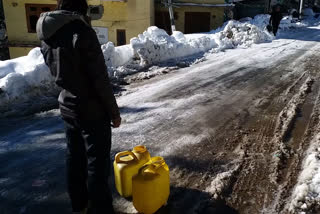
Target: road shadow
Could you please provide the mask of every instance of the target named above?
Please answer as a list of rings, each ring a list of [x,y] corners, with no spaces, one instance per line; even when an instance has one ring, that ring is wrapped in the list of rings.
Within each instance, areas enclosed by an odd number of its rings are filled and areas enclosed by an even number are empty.
[[[238,214],[237,210],[229,206],[222,198],[231,194],[234,181],[232,180],[227,188],[221,192],[221,197],[217,199],[213,199],[212,194],[203,190],[206,188],[206,184],[210,185],[212,179],[216,177],[217,174],[225,172],[231,165],[227,159],[216,160],[212,159],[207,156],[200,156],[194,155],[193,158],[188,158],[177,153],[176,155],[168,156],[165,157],[166,162],[169,166],[171,171],[170,172],[172,179],[170,191],[170,196],[167,205],[158,210],[156,214],[213,214]],[[122,212],[129,207],[129,210],[133,209],[132,199],[124,199],[120,197],[115,188],[114,180],[111,180],[111,185],[113,188],[113,195],[115,200],[118,201],[116,208],[119,214],[130,214],[136,212]],[[176,176],[177,171],[174,169],[179,169],[178,172],[182,172],[183,175]],[[202,176],[207,174],[211,174],[206,178]],[[198,181],[199,187],[194,187]],[[199,181],[203,179],[208,181]]]
[[[220,200],[212,200],[212,196],[208,193],[199,190],[182,187],[177,187],[171,186],[170,191],[170,196],[167,204],[159,209],[155,214],[239,214],[236,210],[226,204],[224,200],[218,199]],[[131,214],[137,212],[121,212],[119,209],[115,212],[118,214]],[[133,199],[121,199],[127,201],[123,204],[131,203]],[[113,197],[117,200],[121,196],[117,195]]]
[[[1,214],[47,214],[56,213],[64,214],[71,213],[69,199],[66,192],[65,173],[65,143],[63,139],[63,123],[54,112],[50,117],[46,118],[45,124],[43,118],[29,118],[29,123],[24,124],[27,127],[20,131],[21,135],[19,139],[15,138],[17,142],[8,142],[15,146],[5,150],[0,150],[0,161],[3,165],[0,169],[0,206],[3,211]],[[171,193],[168,205],[160,209],[158,213],[162,214],[191,213],[238,213],[222,201],[214,201],[209,193],[194,188],[189,185],[180,186],[173,182],[171,188]],[[210,174],[215,175],[224,171],[229,160],[225,159],[212,159],[213,153],[209,150],[204,153],[200,148],[196,149],[193,144],[185,150],[165,158],[171,169],[176,168],[182,169],[187,173],[193,173],[197,175],[209,172]],[[45,138],[45,140],[38,142],[28,141],[27,136],[31,134],[39,138]],[[50,128],[54,123],[54,129],[43,133],[38,129],[49,130],[43,125],[50,123]],[[119,198],[114,187],[114,178],[112,175],[110,180],[116,200]],[[131,112],[147,111],[149,109],[135,109],[127,108],[126,111]],[[15,130],[15,124],[6,130]],[[12,120],[12,125],[19,121]],[[192,152],[191,156],[181,154],[188,154]]]
[[[66,192],[64,155],[65,153],[63,149],[54,149],[49,147],[44,149],[37,149],[31,146],[31,148],[22,148],[18,150],[1,153],[0,157],[0,161],[2,164],[0,171],[0,200],[1,214],[43,214],[41,213],[52,214],[59,213],[64,214],[71,213],[69,201]],[[52,144],[55,142],[48,142],[46,144]]]
[[[65,173],[65,167],[64,162],[65,152],[63,148],[57,149],[49,148],[41,148],[30,146],[31,147],[0,154],[0,161],[4,167],[0,168],[0,206],[3,211],[1,214],[54,214],[58,213],[63,214],[71,213],[69,199],[66,192]],[[212,196],[208,193],[200,190],[186,187],[179,187],[172,185],[171,192],[167,206],[161,208],[156,214],[199,213],[199,214],[220,213],[229,214],[238,213],[234,209],[228,206],[225,202],[212,200]],[[201,173],[209,170],[218,171],[219,166],[225,163],[211,162],[208,160],[202,161],[192,160],[188,160],[182,157],[173,157],[166,158],[171,167],[178,167],[187,169],[190,172]],[[110,179],[116,201],[120,196],[115,192],[113,175]],[[58,143],[53,140],[48,140],[45,145],[54,145]],[[212,169],[207,168],[213,166]]]
[[[123,106],[121,107],[120,108],[120,112],[123,114],[132,114],[146,112],[152,110],[157,108],[151,107],[136,107],[138,108],[132,107]]]
[[[168,156],[166,157],[165,158],[166,162],[170,167],[171,168],[178,168],[182,170],[186,170],[191,173],[218,173],[224,170],[221,166],[227,165],[225,164],[229,163],[227,161],[222,159],[218,160],[214,159],[207,159],[205,156],[202,160],[199,158],[191,158],[191,159],[181,156]]]
[[[156,212],[156,214],[179,214],[177,213],[185,214],[189,214],[187,213],[194,214],[237,214],[238,212],[234,209],[230,207],[222,200],[212,200],[212,196],[208,193],[194,189],[190,189],[181,187],[171,187],[171,193],[168,202],[168,204]]]

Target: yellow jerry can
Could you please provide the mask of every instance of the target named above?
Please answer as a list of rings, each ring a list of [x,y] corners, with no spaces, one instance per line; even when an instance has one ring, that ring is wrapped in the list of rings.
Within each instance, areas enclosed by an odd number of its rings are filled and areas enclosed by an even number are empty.
[[[145,146],[137,146],[133,148],[133,151],[126,151],[116,154],[114,164],[114,170],[115,182],[116,188],[120,195],[124,197],[128,197],[132,196],[132,177],[137,174],[140,168],[145,164],[151,160],[150,155]]]
[[[146,214],[150,214],[154,213],[164,205],[167,203],[170,192],[170,185],[169,168],[162,157],[151,157],[151,162],[142,167],[137,175],[133,177],[132,185],[133,189],[132,191],[133,203],[134,206],[138,212]]]

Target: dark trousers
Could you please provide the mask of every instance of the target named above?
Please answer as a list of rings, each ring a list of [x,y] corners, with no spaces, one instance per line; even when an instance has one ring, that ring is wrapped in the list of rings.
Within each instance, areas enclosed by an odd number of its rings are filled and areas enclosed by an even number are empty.
[[[67,183],[69,196],[71,200],[72,208],[75,213],[88,207],[88,214],[114,213],[112,205],[112,197],[108,185],[108,180],[110,168],[111,129],[110,125],[102,122],[81,122],[71,119],[64,119],[66,128],[67,148],[66,160],[67,174]]]
[[[275,24],[273,24],[273,32],[274,36],[276,36],[280,23],[279,24],[277,23]]]

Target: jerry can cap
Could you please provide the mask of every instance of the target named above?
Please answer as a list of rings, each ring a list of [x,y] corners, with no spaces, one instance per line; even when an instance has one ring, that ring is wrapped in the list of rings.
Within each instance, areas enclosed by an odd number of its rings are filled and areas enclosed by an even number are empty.
[[[154,156],[156,157],[152,157],[151,160],[151,164],[158,164],[163,165],[165,163],[164,158],[159,156]]]
[[[134,152],[139,153],[143,153],[147,151],[147,150],[146,146],[140,145],[136,146],[133,148],[133,150]]]

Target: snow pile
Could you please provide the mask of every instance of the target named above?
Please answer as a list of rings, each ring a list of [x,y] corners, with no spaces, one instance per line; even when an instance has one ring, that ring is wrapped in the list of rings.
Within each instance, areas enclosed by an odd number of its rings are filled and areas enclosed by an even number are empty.
[[[252,45],[252,44],[263,43],[261,42],[271,41],[274,37],[263,28],[259,28],[258,26],[248,23],[243,23],[236,21],[229,21],[222,31],[215,34],[214,37],[217,39],[215,40],[219,47],[218,49],[221,50],[233,48],[240,46],[248,47]]]
[[[205,192],[210,193],[214,199],[218,199],[221,195],[229,185],[234,174],[238,171],[239,167],[237,166],[236,168],[229,171],[224,172],[220,173],[213,179],[211,183],[205,190]]]
[[[135,38],[131,39],[130,43],[135,53],[140,59],[142,65],[151,65],[170,60],[175,60],[202,53],[206,52],[212,49],[219,51],[236,47],[241,46],[249,47],[250,45],[268,41],[271,41],[274,37],[269,33],[265,29],[270,17],[269,15],[258,15],[253,19],[249,19],[244,22],[235,21],[233,20],[226,23],[222,27],[207,34],[195,34],[195,36],[187,36],[178,31],[174,32],[172,36],[168,35],[165,31],[154,26],[149,28],[142,34]]]
[[[303,9],[303,15],[309,17],[314,17],[315,16],[314,12],[312,8],[307,8]]]
[[[44,60],[39,48],[35,48],[26,56],[18,58],[11,60],[4,61],[0,61],[0,87],[5,93],[7,99],[13,99],[21,96],[26,89],[36,87],[40,87],[47,84],[52,82],[53,79],[47,66],[45,65]]]
[[[254,17],[255,18],[251,20],[250,23],[260,28],[261,29],[265,29],[268,24],[269,24],[270,16],[269,14],[259,14],[261,15],[257,15]]]
[[[279,28],[283,30],[286,30],[294,28],[306,27],[308,26],[308,22],[303,21],[299,21],[299,22],[291,16],[286,16],[281,20]]]
[[[179,32],[174,32],[172,36],[169,36],[165,31],[154,26],[148,28],[145,32],[137,37],[131,39],[130,43],[135,52],[139,56],[142,65],[149,65],[158,63],[174,59],[177,59],[197,54],[203,52],[205,52],[213,48],[217,47],[217,45],[214,40],[213,40],[208,37],[204,36],[197,39],[189,39],[185,37],[183,33]]]
[[[48,68],[45,64],[39,48],[35,48],[26,56],[18,58],[11,60],[4,61],[0,61],[0,109],[7,106],[8,108],[10,104],[14,104],[17,102],[28,100],[30,101],[30,98],[36,96],[46,96],[49,90],[51,92],[57,90],[57,88],[54,83],[54,80],[51,75]]]
[[[134,55],[134,53],[132,48],[130,45],[126,45],[117,47],[116,48],[112,42],[108,42],[108,43],[101,46],[102,52],[103,52],[106,64],[109,67],[118,67],[124,65],[128,63],[133,59]]]
[[[280,27],[279,25],[280,28],[286,30],[284,29],[288,29],[292,27],[293,27],[293,23],[292,16],[287,16],[283,18],[280,23]]]
[[[307,153],[308,154],[302,166],[302,171],[299,177],[298,182],[293,192],[293,193],[289,209],[291,213],[297,213],[298,210],[302,213],[308,213],[318,206],[319,209],[320,199],[320,141],[320,133],[314,139],[311,147]]]
[[[206,187],[205,192],[209,193],[212,197],[214,200],[219,199],[230,186],[231,183],[234,178],[238,173],[241,170],[244,159],[245,154],[243,150],[239,150],[239,158],[234,160],[232,163],[233,166],[227,166],[228,170],[224,172],[222,172],[216,175],[216,177],[212,180],[210,185]]]
[[[304,27],[308,26],[308,23],[304,21],[298,21],[298,20],[293,18],[291,14],[290,16],[284,16],[280,23],[279,28],[282,30],[288,30],[288,29]],[[249,23],[254,25],[261,29],[265,29],[268,24],[269,26],[270,15],[266,14],[262,14],[255,16]]]

